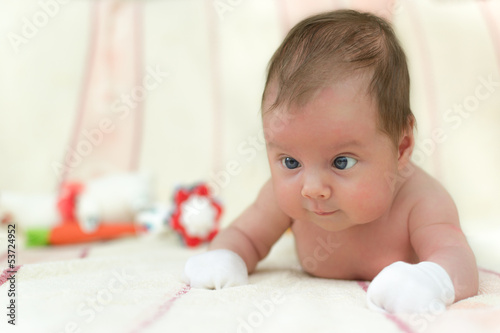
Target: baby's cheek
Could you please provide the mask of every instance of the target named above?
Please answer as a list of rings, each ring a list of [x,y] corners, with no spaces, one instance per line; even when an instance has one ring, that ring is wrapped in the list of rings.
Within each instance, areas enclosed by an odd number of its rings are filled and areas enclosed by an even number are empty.
[[[375,220],[381,216],[390,208],[392,201],[392,196],[386,188],[381,186],[366,184],[358,186],[351,197],[351,201],[353,205],[352,211],[357,217],[356,219],[362,222],[367,222]]]
[[[300,200],[297,200],[297,194],[294,194],[293,189],[287,186],[281,186],[277,188],[275,186],[275,194],[278,205],[282,211],[290,217],[297,218],[297,214],[299,214],[301,206]]]

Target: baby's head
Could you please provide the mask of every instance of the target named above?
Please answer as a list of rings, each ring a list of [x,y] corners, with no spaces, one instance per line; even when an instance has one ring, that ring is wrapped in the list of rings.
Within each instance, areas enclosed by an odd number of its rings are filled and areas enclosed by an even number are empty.
[[[384,20],[371,14],[358,12],[351,10],[340,10],[312,16],[300,22],[290,31],[281,45],[274,54],[269,64],[267,79],[262,99],[262,115],[272,113],[277,109],[286,109],[293,105],[303,106],[312,100],[320,89],[354,76],[366,77],[366,91],[376,104],[378,112],[377,127],[390,138],[396,147],[403,133],[413,128],[414,118],[410,108],[409,95],[410,81],[405,55],[390,25]]]
[[[389,24],[373,15],[344,10],[317,15],[303,21],[293,28],[272,58],[262,102],[263,121],[273,186],[278,205],[289,216],[297,220],[313,222],[327,230],[334,231],[374,221],[387,214],[395,199],[397,191],[390,182],[408,162],[414,145],[413,132],[414,119],[409,106],[409,76],[405,56]]]

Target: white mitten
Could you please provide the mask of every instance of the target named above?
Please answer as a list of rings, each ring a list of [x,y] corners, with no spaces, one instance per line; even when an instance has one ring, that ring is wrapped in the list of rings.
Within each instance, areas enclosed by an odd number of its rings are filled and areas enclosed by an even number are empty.
[[[226,249],[217,249],[193,256],[187,260],[184,270],[184,279],[186,283],[195,288],[218,289],[234,286],[243,285],[248,283],[248,274],[246,265],[242,258],[234,252]]]
[[[385,311],[392,313],[403,312],[407,313],[416,312],[433,312],[444,311],[447,305],[453,304],[455,296],[455,292],[453,284],[447,272],[439,265],[435,263],[426,261],[416,264],[410,264],[399,261],[392,264],[386,267],[374,278],[369,287],[367,293],[368,307],[374,310]]]

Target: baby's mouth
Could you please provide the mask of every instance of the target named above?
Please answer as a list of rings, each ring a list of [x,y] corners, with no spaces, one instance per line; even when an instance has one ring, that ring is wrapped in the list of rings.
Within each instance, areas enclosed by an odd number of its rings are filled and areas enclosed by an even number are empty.
[[[327,212],[321,211],[314,211],[315,214],[321,216],[328,216],[332,215],[338,211],[339,210],[336,210]]]

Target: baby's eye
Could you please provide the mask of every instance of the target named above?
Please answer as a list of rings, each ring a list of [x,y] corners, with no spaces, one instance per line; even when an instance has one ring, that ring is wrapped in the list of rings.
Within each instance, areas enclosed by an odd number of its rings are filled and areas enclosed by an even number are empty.
[[[286,157],[282,159],[282,165],[289,169],[295,169],[299,167],[300,165],[300,163],[296,160],[290,157]]]
[[[342,170],[348,169],[354,166],[357,162],[357,160],[353,158],[344,156],[339,156],[341,157],[337,157],[334,161],[333,164],[335,168]]]

